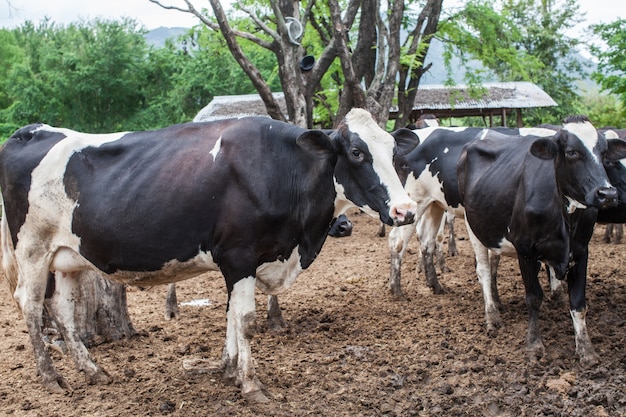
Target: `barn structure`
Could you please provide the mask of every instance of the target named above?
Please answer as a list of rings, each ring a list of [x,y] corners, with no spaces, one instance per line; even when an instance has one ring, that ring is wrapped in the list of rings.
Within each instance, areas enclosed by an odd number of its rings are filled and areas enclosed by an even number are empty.
[[[516,125],[522,128],[522,113],[523,109],[557,106],[556,102],[538,86],[529,82],[504,82],[502,83],[484,83],[480,89],[476,90],[464,85],[458,85],[451,87],[433,84],[420,85],[415,101],[410,119],[415,122],[421,114],[433,114],[441,119],[475,116],[483,117],[489,126],[494,126],[494,118],[500,118],[500,125],[507,126],[507,117],[516,112]],[[246,115],[267,115],[264,104],[257,93],[248,95],[224,96],[217,96],[197,114],[193,121],[207,121]],[[286,107],[283,93],[274,93],[274,96],[285,114]],[[394,119],[397,114],[398,108],[391,108],[389,119]]]
[[[441,119],[464,117],[481,117],[488,121],[489,126],[494,126],[494,117],[499,117],[501,126],[507,126],[507,117],[515,112],[517,127],[522,127],[522,111],[526,109],[556,106],[558,105],[548,94],[532,82],[499,82],[497,83],[485,83],[477,90],[465,85],[448,86],[431,84],[420,85],[416,97],[410,119],[415,121],[423,114],[433,114]],[[391,108],[390,113],[390,119],[394,119],[398,108]]]

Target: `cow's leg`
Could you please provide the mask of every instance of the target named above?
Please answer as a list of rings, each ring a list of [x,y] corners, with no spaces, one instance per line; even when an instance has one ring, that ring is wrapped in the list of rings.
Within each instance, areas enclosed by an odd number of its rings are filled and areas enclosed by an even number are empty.
[[[444,233],[444,229],[446,222],[446,218],[444,217],[439,228],[436,239],[435,253],[436,263],[438,268],[441,273],[450,272],[449,268],[447,268],[444,255],[443,246]],[[418,255],[417,266],[416,271],[418,275],[425,270],[423,257],[421,248]]]
[[[391,258],[390,263],[390,275],[388,287],[391,294],[394,300],[407,300],[401,288],[401,271],[402,261],[407,249],[409,242],[415,231],[415,225],[408,225],[397,227],[393,227],[389,233],[388,242],[389,245]]]
[[[586,301],[586,284],[587,252],[580,259],[571,266],[567,278],[570,303],[570,312],[573,322],[575,334],[576,352],[579,356],[581,364],[585,366],[592,366],[598,364],[599,360],[589,337],[585,319],[587,310]]]
[[[560,305],[565,305],[568,299],[568,294],[567,294],[564,281],[557,278],[553,268],[546,266],[547,272],[549,278],[551,297],[552,301]]]
[[[622,240],[624,232],[623,231],[623,224],[616,224],[614,225],[615,233],[615,238],[614,243],[616,244],[620,244]]]
[[[497,283],[497,273],[501,256],[497,254],[490,250],[488,253],[491,273],[491,287],[492,295],[494,302],[499,308],[501,305]]]
[[[493,337],[497,335],[497,331],[502,325],[502,323],[498,308],[493,296],[491,280],[492,280],[490,252],[478,239],[473,232],[467,220],[465,220],[467,232],[475,254],[476,264],[476,271],[478,279],[482,289],[485,308],[485,317],[488,335]]]
[[[603,237],[603,241],[606,243],[608,243],[612,240],[611,239],[613,232],[614,225],[610,223],[605,225],[605,232]]]
[[[168,290],[165,303],[165,319],[169,320],[178,318],[179,314],[178,303],[177,304],[176,283],[172,283],[168,285]]]
[[[447,268],[444,255],[443,244],[445,227],[447,220],[446,216],[442,215],[441,223],[436,238],[436,244],[435,248],[436,258],[436,263],[438,268],[441,273],[450,272],[449,268]]]
[[[526,299],[526,304],[528,309],[529,319],[528,329],[526,341],[527,343],[527,353],[532,363],[545,355],[545,349],[541,339],[538,317],[543,298],[543,291],[538,279],[538,275],[541,265],[539,261],[527,260],[522,256],[518,257],[521,273],[525,287]]]
[[[286,323],[283,317],[278,301],[278,297],[275,295],[268,295],[267,320],[268,328],[274,331],[280,331],[286,327]]]
[[[422,254],[422,260],[427,284],[435,294],[441,294],[445,292],[438,280],[437,273],[435,268],[434,259],[438,237],[442,223],[444,211],[438,204],[431,204],[425,211],[418,223],[417,228],[418,237],[420,241],[420,247]]]
[[[71,355],[77,370],[84,372],[87,380],[89,384],[107,384],[111,382],[111,378],[108,373],[94,362],[85,346],[81,340],[75,326],[74,313],[75,306],[74,302],[79,296],[80,291],[78,279],[75,273],[65,273],[57,272],[55,275],[55,290],[48,302],[57,326],[61,333],[68,349]]]
[[[386,228],[384,223],[380,222],[379,224],[379,228],[377,232],[377,236],[382,237],[384,237],[386,233]]]
[[[43,384],[50,392],[61,393],[71,391],[69,384],[57,371],[45,346],[42,333],[43,319],[43,307],[48,275],[48,263],[40,256],[38,261],[32,263],[24,261],[20,266],[14,297],[22,312],[27,326],[36,361],[37,373],[42,379]]]
[[[448,228],[449,233],[448,248],[448,256],[458,256],[458,250],[456,245],[456,241],[454,227],[456,217],[454,213],[447,211],[445,215],[446,221]]]
[[[224,368],[224,377],[226,381],[233,382],[241,386],[242,394],[247,401],[254,402],[265,402],[269,400],[262,391],[262,384],[257,380],[251,351],[250,342],[256,331],[255,288],[255,277],[247,277],[236,282],[229,293],[227,320],[226,342],[222,357]]]

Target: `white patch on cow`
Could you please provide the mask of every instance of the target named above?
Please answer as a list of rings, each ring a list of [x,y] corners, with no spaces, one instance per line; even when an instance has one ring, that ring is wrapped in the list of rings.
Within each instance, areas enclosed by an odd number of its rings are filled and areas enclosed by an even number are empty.
[[[72,215],[77,203],[66,196],[63,180],[66,167],[72,155],[87,147],[98,147],[104,144],[118,140],[127,133],[121,132],[110,134],[88,134],[76,132],[68,129],[54,128],[43,124],[32,132],[42,130],[61,133],[67,137],[53,146],[31,173],[31,186],[28,197],[29,209],[24,222],[18,233],[18,244],[15,250],[17,259],[30,260],[34,265],[43,261],[39,258],[43,256],[50,257],[43,260],[52,263],[54,254],[62,248],[69,248],[77,253],[80,245],[80,239],[75,235],[71,233]],[[62,249],[58,262],[59,266],[66,264],[77,263],[77,258]],[[38,240],[39,233],[35,232],[47,228],[50,238],[43,241]],[[41,244],[48,244],[47,248],[42,248]],[[38,247],[39,251],[31,250]]]
[[[596,155],[593,150],[597,144],[598,140],[598,133],[593,125],[589,122],[585,122],[581,123],[566,123],[563,128],[574,134],[580,139],[583,144],[588,150],[592,157],[595,163],[600,163]]]
[[[420,172],[418,177],[416,177],[414,172],[406,178],[405,189],[411,199],[413,199],[418,205],[417,213],[423,213],[426,207],[434,202],[441,202],[445,203],[445,196],[443,192],[443,186],[436,174],[431,173],[429,164]]]
[[[520,128],[518,133],[522,136],[528,136],[530,135],[542,137],[548,137],[553,136],[556,132],[555,130],[544,128],[533,127],[529,128]]]
[[[243,327],[246,323],[242,323],[247,314],[256,310],[254,294],[255,288],[255,281],[254,277],[247,277],[236,282],[230,295],[227,316],[227,326],[225,346],[225,352],[228,356],[228,359],[237,362],[237,367],[241,370],[252,365],[252,357],[248,356],[250,354],[249,345],[249,341],[246,337]]]
[[[107,277],[117,282],[133,285],[156,285],[165,284],[185,280],[191,278],[209,271],[218,271],[219,267],[215,262],[210,252],[199,251],[195,257],[183,262],[174,259],[167,262],[159,270],[146,272],[130,271],[120,271],[107,275]]]
[[[64,273],[69,273],[91,267],[93,266],[75,251],[66,247],[60,247],[54,254],[50,266],[50,271],[56,271]]]
[[[503,237],[499,242],[497,247],[489,248],[494,254],[508,256],[512,257],[516,257],[517,253],[515,248],[511,242],[507,239]]]
[[[568,196],[565,196],[568,201],[567,210],[568,213],[570,214],[574,213],[577,209],[585,209],[588,207],[587,206],[572,198]]]
[[[483,129],[479,135],[477,136],[478,140],[484,140],[487,136],[489,132],[489,129]]]
[[[449,153],[449,149],[447,146],[445,149],[444,147],[443,153],[445,154]]]
[[[220,136],[216,142],[213,148],[210,152],[211,156],[212,154],[215,162],[215,158],[216,159],[219,152],[221,148],[221,143],[222,137]]]
[[[419,138],[421,144],[428,139],[434,131],[440,129],[453,132],[461,132],[469,128],[467,127],[452,127],[432,126],[412,130]]]
[[[256,274],[258,288],[265,293],[272,295],[278,294],[288,289],[292,286],[296,279],[303,270],[300,261],[301,258],[298,251],[299,247],[296,245],[288,259],[282,261],[278,260],[271,262],[265,263],[257,267]]]
[[[582,338],[587,335],[586,319],[585,318],[586,314],[586,310],[579,312],[574,310],[570,310],[570,314],[572,318],[575,335],[575,339],[577,342]]]
[[[613,130],[607,130],[603,132],[606,139],[619,139],[619,135]]]
[[[391,218],[396,217],[396,213],[415,207],[415,203],[409,199],[400,182],[392,163],[393,152],[395,145],[395,141],[393,137],[378,126],[372,118],[370,113],[363,109],[355,108],[350,111],[346,116],[346,122],[350,131],[354,132],[367,144],[373,160],[372,165],[382,184],[387,190],[390,199],[387,203],[390,208],[389,214]]]

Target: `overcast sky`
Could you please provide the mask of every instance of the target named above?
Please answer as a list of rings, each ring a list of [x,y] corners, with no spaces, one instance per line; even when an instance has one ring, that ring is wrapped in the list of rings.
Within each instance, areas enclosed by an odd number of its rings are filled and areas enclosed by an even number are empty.
[[[46,17],[59,24],[67,24],[71,22],[96,18],[117,19],[125,16],[130,17],[140,22],[148,29],[153,29],[161,26],[170,27],[190,27],[198,23],[197,19],[190,14],[172,10],[166,10],[146,0],[0,0],[0,27],[11,28],[21,25],[26,20],[37,22]],[[577,0],[581,7],[581,11],[586,12],[586,20],[579,28],[580,32],[591,23],[608,23],[620,18],[626,18],[626,2],[622,0]],[[208,0],[196,0],[194,4],[198,7],[210,7]],[[162,0],[163,4],[180,5],[185,4],[180,0]],[[461,1],[463,0],[444,0],[444,7]]]

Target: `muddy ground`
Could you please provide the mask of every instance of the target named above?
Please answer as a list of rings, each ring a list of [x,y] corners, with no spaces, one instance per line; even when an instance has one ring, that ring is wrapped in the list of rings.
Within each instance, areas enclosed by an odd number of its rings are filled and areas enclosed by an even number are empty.
[[[259,378],[265,383],[273,399],[269,404],[247,405],[236,387],[223,384],[219,375],[190,374],[181,367],[185,359],[220,359],[225,333],[225,293],[222,277],[211,273],[178,285],[179,303],[208,299],[208,307],[181,305],[181,318],[175,322],[163,319],[165,286],[143,291],[129,290],[128,305],[138,337],[92,348],[92,355],[115,379],[108,386],[89,386],[65,356],[55,354],[55,363],[74,388],[72,396],[45,393],[35,376],[33,355],[24,324],[2,282],[0,302],[0,415],[15,416],[303,416],[308,415],[331,416],[626,416],[626,282],[626,245],[601,243],[602,226],[597,227],[590,250],[587,321],[592,341],[602,360],[599,366],[583,370],[576,359],[572,324],[567,308],[545,300],[541,314],[541,329],[547,354],[538,364],[527,364],[525,349],[527,318],[523,288],[515,260],[504,259],[499,270],[503,326],[496,338],[490,338],[485,331],[482,296],[474,272],[472,252],[462,222],[457,220],[460,256],[446,259],[451,270],[440,278],[448,293],[434,296],[415,272],[419,244],[414,238],[403,268],[403,286],[409,302],[391,302],[386,287],[389,271],[387,240],[376,236],[377,222],[362,214],[350,213],[356,229],[350,238],[328,239],[318,259],[279,300],[289,328],[283,333],[268,331],[264,318],[266,296],[257,294],[258,332],[252,346]]]

